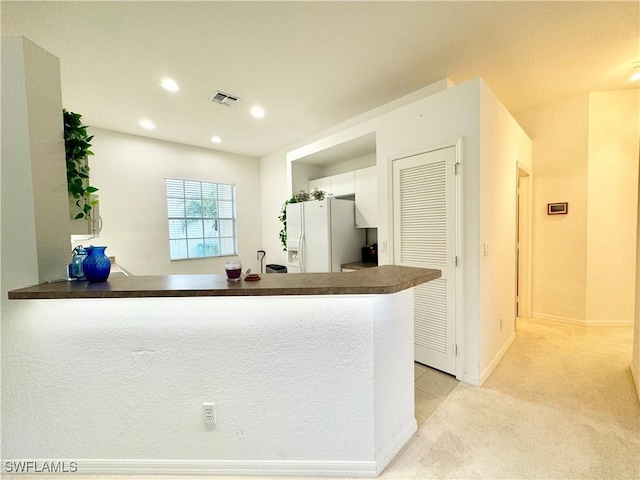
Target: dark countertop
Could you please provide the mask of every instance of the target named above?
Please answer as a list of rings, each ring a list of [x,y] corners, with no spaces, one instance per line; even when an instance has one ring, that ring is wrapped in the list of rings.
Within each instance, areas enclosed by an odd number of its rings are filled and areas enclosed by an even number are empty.
[[[365,269],[366,268],[370,268],[378,266],[377,263],[369,262],[364,262],[360,261],[362,262],[358,262],[346,263],[341,265],[341,268],[357,270]]]
[[[112,276],[105,282],[96,283],[63,281],[44,284],[8,291],[8,298],[14,300],[39,299],[127,298],[166,297],[239,296],[321,295],[360,294],[385,294],[394,293],[439,278],[441,274],[440,270],[385,265],[346,273],[305,273],[283,274],[277,273],[261,274],[261,280],[252,282],[242,281],[236,283],[228,282],[224,274],[196,275],[139,276]]]

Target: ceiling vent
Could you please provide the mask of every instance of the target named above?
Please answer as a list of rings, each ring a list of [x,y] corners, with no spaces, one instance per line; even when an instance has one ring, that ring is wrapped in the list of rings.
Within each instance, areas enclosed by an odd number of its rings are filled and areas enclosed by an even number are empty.
[[[216,92],[210,99],[211,102],[218,103],[227,106],[231,106],[235,105],[240,98],[236,96],[219,91]]]

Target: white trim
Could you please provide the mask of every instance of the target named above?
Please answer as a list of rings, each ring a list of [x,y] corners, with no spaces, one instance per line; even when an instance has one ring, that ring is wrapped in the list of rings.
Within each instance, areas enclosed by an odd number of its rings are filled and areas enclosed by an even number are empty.
[[[634,325],[632,320],[627,321],[615,320],[589,320],[569,318],[546,314],[533,312],[531,315],[531,319],[537,319],[560,323],[576,325],[588,327],[600,327],[604,326],[615,327],[630,327]]]
[[[512,332],[509,338],[494,357],[488,366],[484,370],[481,374],[479,379],[480,381],[480,386],[482,386],[493,372],[496,367],[505,354],[516,339],[516,333]]]
[[[456,333],[455,337],[456,349],[456,379],[463,380],[465,360],[466,344],[464,340],[466,337],[466,325],[464,315],[464,300],[465,296],[464,283],[464,227],[463,217],[464,201],[464,195],[463,178],[464,174],[463,153],[463,144],[464,137],[460,137],[455,141],[456,161],[460,168],[455,180],[456,196],[456,254],[458,261],[455,270],[456,274],[455,299],[455,325]]]
[[[524,211],[524,219],[519,218],[519,212],[515,215],[519,220],[516,228],[519,233],[519,240],[520,246],[519,250],[522,255],[521,259],[516,258],[516,262],[520,261],[519,268],[523,270],[521,278],[516,280],[520,284],[518,289],[520,296],[519,301],[520,307],[520,311],[516,310],[516,315],[527,318],[531,316],[532,262],[532,231],[533,233],[532,222],[533,217],[532,210],[532,206],[533,178],[531,170],[520,162],[516,162],[516,188],[519,189],[521,178],[526,178],[523,182],[526,188],[525,192],[516,193],[517,198],[519,194],[520,202],[525,201],[526,203],[520,205]],[[524,222],[523,231],[520,231],[520,224]]]
[[[417,422],[414,417],[405,428],[403,428],[393,440],[389,446],[376,463],[376,471],[375,476],[377,477],[388,465],[417,431],[418,429]]]
[[[372,461],[263,461],[185,460],[101,459],[81,459],[72,461],[77,465],[77,472],[67,472],[70,476],[79,475],[208,475],[270,476],[305,476],[374,478],[378,475],[376,463]],[[2,459],[3,473],[6,462],[25,462],[25,459]],[[18,475],[33,475],[39,473],[32,469],[23,473],[11,473]],[[72,460],[56,460],[68,465]],[[30,460],[42,465],[45,460]]]
[[[461,380],[463,382],[473,386],[479,387],[481,386],[479,377],[471,376],[465,373],[464,373]]]
[[[638,372],[633,362],[633,360],[630,364],[630,368],[633,380],[639,400],[640,400],[640,372]]]

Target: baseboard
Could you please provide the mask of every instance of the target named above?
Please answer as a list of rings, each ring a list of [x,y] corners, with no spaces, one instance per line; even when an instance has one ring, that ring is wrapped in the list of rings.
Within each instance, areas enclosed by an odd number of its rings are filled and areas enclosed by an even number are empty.
[[[416,420],[414,417],[405,428],[394,438],[389,446],[376,462],[376,477],[382,472],[395,457],[415,433],[418,429]]]
[[[530,318],[535,319],[545,320],[560,323],[591,327],[600,327],[604,326],[617,327],[621,326],[624,327],[633,326],[633,320],[628,321],[614,320],[610,321],[606,320],[590,320],[569,318],[540,313],[532,313]]]
[[[2,474],[21,474],[28,475],[52,473],[75,475],[162,475],[185,476],[199,475],[218,476],[288,476],[317,477],[347,477],[374,478],[378,475],[376,462],[362,461],[236,461],[214,460],[133,460],[107,459],[49,460],[2,459]]]
[[[502,358],[506,353],[516,338],[516,333],[512,332],[507,341],[503,345],[497,353],[489,364],[480,375],[480,381],[479,386],[483,385],[492,373]]]
[[[630,368],[633,380],[639,400],[640,400],[640,373],[636,368],[632,360],[630,364]]]
[[[479,387],[481,386],[480,379],[480,378],[475,376],[471,376],[465,373],[463,373],[462,380],[465,383],[474,386]]]

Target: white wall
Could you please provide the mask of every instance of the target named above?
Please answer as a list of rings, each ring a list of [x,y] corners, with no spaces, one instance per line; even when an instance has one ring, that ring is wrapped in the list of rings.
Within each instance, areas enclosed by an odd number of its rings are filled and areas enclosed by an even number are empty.
[[[638,145],[639,117],[638,102],[640,97],[638,88],[607,92],[590,92],[589,97],[588,153],[588,175],[587,250],[586,263],[587,267],[586,322],[592,324],[631,324],[634,318],[635,298],[633,286],[635,279],[635,262],[629,260],[636,258],[636,229],[638,186]]]
[[[519,165],[532,170],[532,142],[486,84],[480,83],[480,155],[478,245],[479,255],[479,367],[481,383],[485,381],[515,337],[516,295],[517,176]],[[488,246],[488,255],[484,254],[484,243]]]
[[[342,161],[325,166],[322,170],[322,177],[329,176],[365,168],[375,166],[377,161],[375,153],[370,154]]]
[[[5,461],[32,459],[70,459],[78,462],[78,473],[276,475],[349,477],[360,476],[371,478],[380,472],[416,431],[413,396],[412,321],[412,289],[388,295],[110,299],[9,301],[3,323],[3,358],[7,358],[2,387],[2,466]],[[202,402],[216,403],[216,424],[208,427],[203,422]]]
[[[463,277],[462,306],[462,323],[464,330],[463,356],[464,360],[463,379],[469,383],[480,384],[484,382],[514,338],[515,322],[515,285],[516,179],[518,162],[531,168],[531,141],[487,86],[481,79],[475,79],[430,96],[386,115],[377,131],[380,200],[379,211],[386,212],[387,222],[381,222],[378,232],[379,245],[383,239],[389,240],[389,249],[382,255],[383,261],[391,261],[392,243],[391,158],[462,138],[462,244],[460,273]],[[484,241],[489,242],[490,254],[487,258],[481,255]],[[503,329],[498,327],[503,317]]]
[[[292,186],[292,193],[297,193],[303,190],[309,193],[309,188],[308,183],[309,179],[324,177],[323,168],[320,166],[296,162],[296,164],[292,166],[291,172]],[[283,201],[291,197],[291,195],[283,198]]]
[[[587,202],[587,157],[588,96],[584,94],[516,114],[516,118],[533,140],[533,206],[532,303],[532,316],[542,316],[547,318],[584,320],[586,313],[586,262]],[[567,215],[547,215],[547,203],[569,202],[569,211]]]
[[[631,325],[633,317],[634,294],[633,290],[638,159],[638,90],[627,90],[615,92],[595,92],[579,95],[517,114],[517,118],[533,139],[534,181],[532,316],[565,322],[589,325]],[[547,216],[547,203],[569,201],[569,214]]]
[[[373,459],[373,329],[372,296],[308,297],[286,297],[200,298],[26,301],[11,301],[7,330],[3,336],[3,355],[12,362],[2,389],[2,459],[105,459],[106,463],[115,460],[318,460],[349,461]],[[201,404],[208,401],[217,403],[217,425],[212,428],[204,427]],[[337,367],[344,375],[335,375]]]
[[[631,371],[638,395],[638,399],[640,399],[640,194],[638,197],[638,210],[636,240],[636,275],[635,284],[636,288],[635,295],[635,310],[633,332],[633,352],[630,365]],[[640,182],[638,188],[640,192]]]
[[[479,348],[478,283],[479,279],[478,264],[478,202],[480,81],[476,79],[434,94],[384,116],[379,127],[376,131],[377,137],[379,212],[378,243],[379,247],[379,264],[393,263],[393,231],[392,176],[392,159],[426,150],[433,147],[462,139],[462,180],[464,195],[462,202],[463,223],[461,260],[464,271],[463,280],[461,323],[464,327],[464,339],[459,346],[463,364],[461,376],[466,382],[479,384]],[[388,247],[385,252],[383,245],[386,240]]]
[[[281,150],[260,159],[261,183],[261,216],[263,220],[262,231],[262,247],[266,251],[265,264],[272,264],[287,265],[287,255],[283,248],[279,238],[279,233],[283,226],[278,219],[284,201],[291,197],[292,192],[287,186],[287,164],[284,158],[285,153]]]
[[[635,304],[634,327],[634,336],[632,358],[630,365],[630,368],[638,396],[640,400],[640,196],[639,194],[637,203],[638,207],[636,242],[636,255],[635,290]],[[640,189],[640,179],[639,181],[639,191]]]
[[[2,268],[3,301],[7,290],[33,284],[66,278],[66,266],[70,258],[69,231],[70,227],[66,176],[59,60],[27,39],[17,38],[2,38]]]
[[[90,158],[91,184],[99,188],[100,214],[103,220],[103,228],[98,238],[83,243],[107,245],[107,254],[114,256],[122,267],[134,274],[222,273],[228,257],[173,261],[169,261],[169,252],[165,184],[166,177],[236,184],[238,229],[238,256],[245,268],[260,271],[256,251],[262,248],[262,219],[259,205],[261,200],[260,167],[257,159],[89,127],[89,133],[94,135],[93,146],[94,156]]]
[[[640,398],[640,195],[639,193],[637,202],[636,249],[635,296],[634,334],[632,358],[630,366],[639,400]],[[637,138],[640,138],[640,125],[638,125]],[[640,99],[639,97],[637,103],[640,112]],[[639,177],[638,190],[640,192],[640,179]]]

